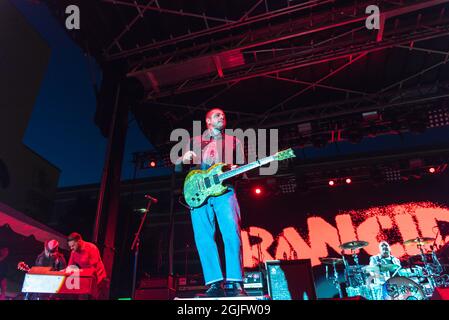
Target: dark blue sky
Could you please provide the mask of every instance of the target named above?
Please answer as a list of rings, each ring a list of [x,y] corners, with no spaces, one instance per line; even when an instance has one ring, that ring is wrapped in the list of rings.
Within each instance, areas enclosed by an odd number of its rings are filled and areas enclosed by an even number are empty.
[[[64,30],[50,14],[45,5],[33,3],[27,0],[11,0],[47,42],[52,50],[50,62],[34,107],[33,113],[23,142],[42,156],[61,169],[59,187],[100,182],[106,149],[106,139],[102,137],[99,130],[93,122],[96,105],[93,89],[92,74],[100,81],[101,72],[91,58],[91,66],[80,49],[67,35]],[[303,151],[309,157],[328,156],[363,151],[373,151],[385,149],[394,150],[428,144],[447,143],[449,135],[448,127],[429,130],[423,135],[409,134],[401,136],[383,136],[372,139],[365,138],[361,144],[339,143],[338,148],[332,144],[322,149],[307,148]],[[122,178],[131,179],[133,175],[132,152],[148,150],[153,147],[140,131],[135,121],[131,121],[128,132]],[[147,170],[138,172],[138,177],[165,174],[167,170],[157,171]]]
[[[68,37],[64,30],[50,14],[45,5],[41,4],[34,4],[27,0],[11,0],[27,19],[43,37],[51,49],[51,58],[38,95],[30,122],[23,142],[46,159],[61,169],[59,187],[100,182],[105,157],[107,142],[93,122],[96,106],[91,74],[95,74],[97,81],[101,81],[101,71],[91,58],[90,64],[79,47]],[[132,152],[152,149],[151,145],[138,128],[136,122],[132,121],[129,128],[122,177],[126,179],[133,178],[133,166],[130,162]],[[140,177],[152,174],[148,171],[138,173]]]

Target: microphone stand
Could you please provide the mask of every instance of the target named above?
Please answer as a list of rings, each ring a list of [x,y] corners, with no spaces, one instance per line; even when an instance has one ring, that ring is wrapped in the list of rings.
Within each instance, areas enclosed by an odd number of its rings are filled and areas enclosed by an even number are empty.
[[[153,200],[149,197],[147,206],[143,215],[142,216],[139,227],[135,235],[133,242],[131,246],[131,251],[134,251],[134,263],[133,274],[132,293],[132,299],[136,298],[135,297],[136,282],[137,270],[139,252],[140,244],[140,237],[141,231],[145,222],[150,207]]]

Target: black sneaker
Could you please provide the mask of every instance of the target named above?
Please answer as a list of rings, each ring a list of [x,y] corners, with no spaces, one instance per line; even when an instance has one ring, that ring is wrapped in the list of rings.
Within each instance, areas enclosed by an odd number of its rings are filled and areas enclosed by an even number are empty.
[[[239,297],[248,296],[247,292],[244,289],[242,282],[229,282],[229,288],[226,292],[227,296],[235,297]]]
[[[218,281],[211,284],[207,291],[203,294],[199,294],[195,296],[198,297],[200,298],[203,297],[225,297],[226,295],[226,293],[223,287],[222,281]]]

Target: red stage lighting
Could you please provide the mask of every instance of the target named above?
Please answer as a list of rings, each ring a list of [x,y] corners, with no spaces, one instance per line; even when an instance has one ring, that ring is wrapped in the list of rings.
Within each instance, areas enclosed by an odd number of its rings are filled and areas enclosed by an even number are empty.
[[[260,195],[262,193],[262,189],[260,187],[256,187],[255,189],[254,187],[254,192],[256,195]]]
[[[334,186],[335,184],[336,183],[332,180],[331,180],[328,182],[329,186]]]
[[[436,169],[433,167],[431,167],[431,169],[430,167],[428,171],[432,174],[436,172]]]
[[[154,167],[152,168],[156,167],[156,162],[154,161],[152,161],[149,163],[150,167]]]
[[[345,180],[347,184],[351,184],[352,182],[351,178],[348,178]]]

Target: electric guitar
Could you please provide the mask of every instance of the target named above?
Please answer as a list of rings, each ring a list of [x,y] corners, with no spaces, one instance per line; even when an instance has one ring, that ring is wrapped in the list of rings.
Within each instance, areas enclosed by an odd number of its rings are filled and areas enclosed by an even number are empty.
[[[205,170],[192,170],[187,176],[184,182],[183,192],[186,203],[192,208],[200,207],[210,196],[218,196],[224,193],[228,190],[228,187],[222,184],[225,180],[244,173],[251,170],[267,164],[273,161],[280,161],[295,157],[293,150],[291,148],[286,150],[278,152],[271,156],[263,158],[229,171],[223,171],[223,169],[229,165],[222,163],[218,163]]]
[[[17,269],[21,271],[27,272],[31,269],[30,268],[26,263],[22,261],[23,262],[19,262],[17,266]]]

